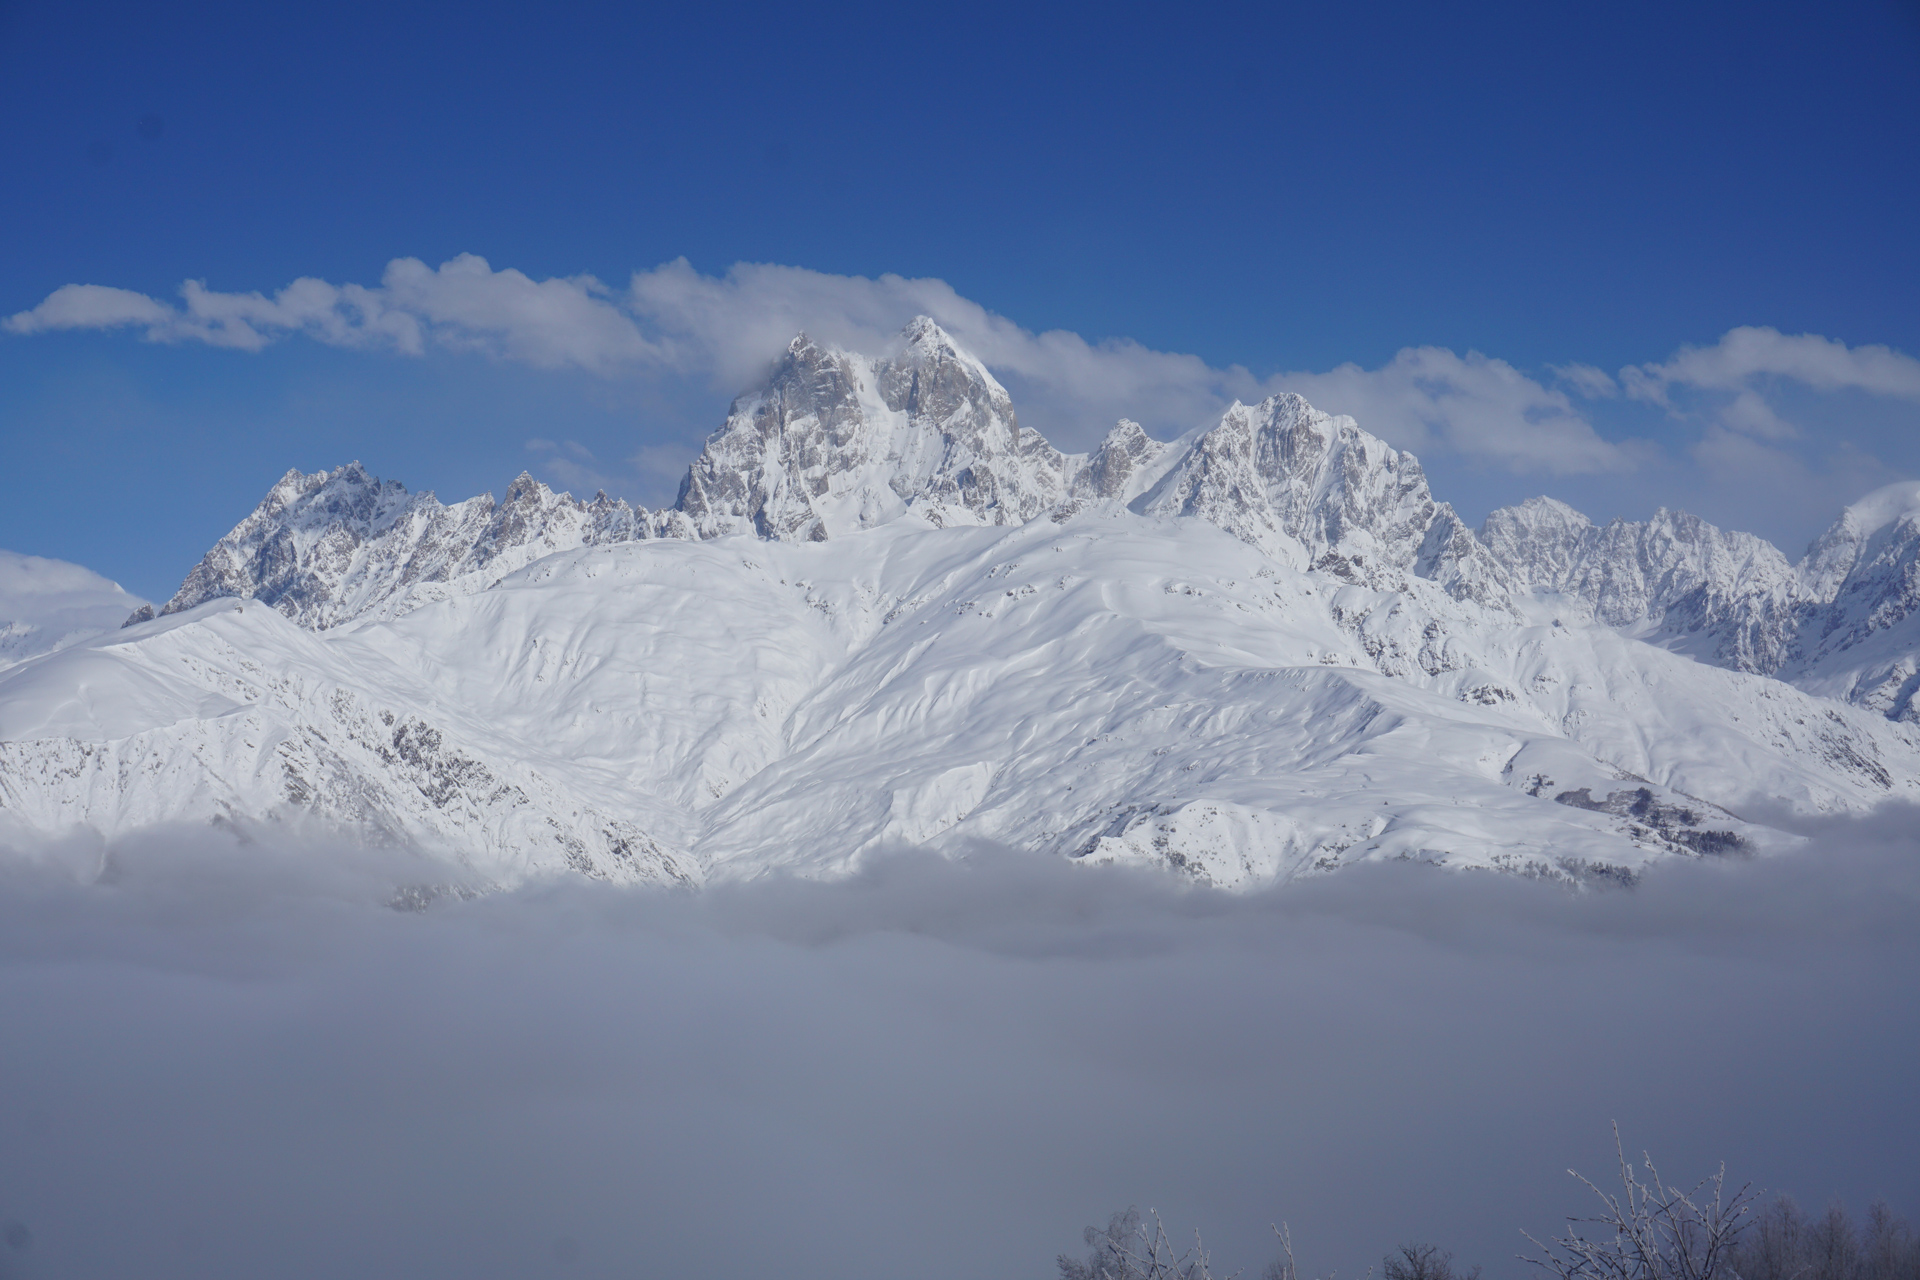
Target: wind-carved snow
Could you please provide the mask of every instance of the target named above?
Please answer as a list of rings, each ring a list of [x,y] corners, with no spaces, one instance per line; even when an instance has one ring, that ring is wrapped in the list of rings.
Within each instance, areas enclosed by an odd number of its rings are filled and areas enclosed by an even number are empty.
[[[1017,423],[1009,397],[983,365],[923,318],[877,359],[796,338],[764,387],[737,400],[665,512],[554,493],[523,475],[505,495],[446,505],[350,466],[313,476],[292,472],[203,560],[160,614],[0,672],[0,830],[116,837],[164,821],[312,826],[425,850],[497,883],[553,872],[688,884],[783,870],[830,876],[903,841],[957,854],[981,840],[1078,861],[1147,864],[1234,888],[1391,857],[1579,880],[1632,878],[1650,859],[1781,848],[1792,838],[1739,816],[1756,810],[1855,811],[1920,793],[1920,728],[1911,717],[1920,490],[1883,491],[1851,509],[1797,569],[1765,543],[1676,513],[1603,527],[1545,498],[1493,514],[1478,536],[1431,494],[1418,460],[1290,394],[1228,409],[1217,425],[1165,443],[1124,419],[1090,455],[1065,455]]]

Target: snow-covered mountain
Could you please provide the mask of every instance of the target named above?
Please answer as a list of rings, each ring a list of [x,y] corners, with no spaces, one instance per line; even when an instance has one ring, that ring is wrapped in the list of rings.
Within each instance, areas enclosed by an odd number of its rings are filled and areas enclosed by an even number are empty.
[[[1779,675],[1803,688],[1869,708],[1890,718],[1920,722],[1915,665],[1920,636],[1920,484],[1904,481],[1874,492],[1846,509],[1796,566],[1762,538],[1721,530],[1691,515],[1661,510],[1645,524],[1616,520],[1601,528],[1562,503],[1543,497],[1491,513],[1480,530],[1480,539],[1520,585],[1579,597],[1602,623],[1730,669]]]
[[[303,626],[322,629],[359,618],[397,616],[425,603],[489,588],[507,574],[555,551],[634,540],[685,527],[667,515],[657,517],[601,494],[588,503],[556,494],[524,473],[508,487],[504,501],[496,503],[491,494],[444,506],[431,491],[411,496],[399,482],[380,482],[355,462],[326,473],[287,472],[249,516],[215,544],[158,613],[176,614],[217,598],[256,598]],[[156,616],[150,606],[128,617],[127,626]]]
[[[63,561],[0,550],[0,668],[71,645],[113,627],[132,609],[145,603],[111,581],[79,565]]]
[[[829,875],[894,842],[958,851],[981,839],[1066,858],[1165,865],[1218,885],[1247,885],[1371,858],[1410,858],[1575,879],[1631,877],[1648,859],[1782,847],[1770,811],[1850,811],[1920,794],[1920,727],[1911,716],[1920,486],[1879,494],[1850,510],[1797,569],[1765,543],[1678,514],[1602,528],[1544,498],[1492,515],[1478,535],[1433,497],[1417,460],[1291,394],[1230,408],[1215,427],[1163,443],[1123,420],[1090,455],[1065,455],[1024,427],[989,371],[924,318],[878,358],[795,339],[764,387],[737,400],[665,512],[555,494],[523,475],[506,494],[447,505],[351,467],[283,478],[155,616],[0,672],[0,831],[118,835],[168,821],[309,825],[441,854],[496,882],[552,871],[688,884],[782,867]]]

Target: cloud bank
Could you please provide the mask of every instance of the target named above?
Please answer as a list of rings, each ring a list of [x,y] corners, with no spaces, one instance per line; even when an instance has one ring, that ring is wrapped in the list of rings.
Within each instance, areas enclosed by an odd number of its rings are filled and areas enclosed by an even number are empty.
[[[748,384],[800,330],[849,349],[881,351],[914,314],[931,314],[1015,388],[1025,411],[1082,445],[1123,415],[1166,430],[1202,425],[1235,399],[1254,401],[1280,390],[1297,390],[1331,410],[1353,414],[1397,445],[1448,450],[1521,472],[1578,473],[1627,469],[1632,453],[1600,437],[1563,390],[1541,384],[1498,358],[1411,347],[1377,370],[1349,364],[1325,373],[1283,373],[1261,379],[1241,366],[1213,367],[1197,356],[1157,351],[1127,339],[1089,340],[1062,329],[1035,334],[961,296],[940,279],[840,276],[783,266],[740,264],[721,276],[704,276],[681,259],[635,274],[622,290],[587,275],[539,280],[464,254],[434,269],[412,257],[391,261],[377,287],[301,278],[274,294],[218,292],[189,280],[177,306],[125,289],[69,284],[3,324],[20,335],[75,329],[139,328],[151,342],[197,342],[253,352],[295,333],[330,345],[420,355],[432,344],[547,369],[579,369],[606,376],[646,372],[703,377],[730,388]]]
[[[1715,1162],[1812,1203],[1884,1194],[1911,1213],[1920,1189],[1905,1138],[1920,1121],[1909,1079],[1920,1029],[1902,1013],[1920,992],[1920,853],[1912,812],[1820,829],[1809,854],[1764,862],[1670,867],[1635,891],[1578,895],[1513,879],[1378,866],[1247,898],[1181,890],[1167,881],[979,850],[963,864],[902,853],[834,885],[774,880],[687,896],[558,883],[402,915],[379,905],[395,884],[427,873],[398,854],[320,846],[236,844],[207,831],[155,835],[117,845],[101,881],[94,853],[78,846],[0,857],[0,1216],[31,1239],[0,1262],[28,1275],[443,1277],[477,1275],[1045,1276],[1086,1225],[1131,1202],[1205,1229],[1223,1271],[1268,1260],[1268,1221],[1288,1218],[1309,1274],[1358,1273],[1400,1239],[1432,1239],[1507,1280],[1522,1226],[1540,1234],[1587,1205],[1565,1168],[1605,1173],[1611,1119],[1674,1174],[1704,1175]]]
[[[1920,404],[1920,360],[1888,348],[1755,327],[1734,328],[1713,343],[1611,373],[1579,362],[1548,367],[1537,377],[1493,356],[1429,346],[1405,348],[1384,364],[1265,375],[1116,337],[1092,341],[1068,330],[1033,332],[929,278],[841,276],[779,265],[739,264],[720,275],[703,275],[682,258],[636,273],[622,286],[584,275],[539,280],[468,253],[433,268],[415,258],[394,259],[373,287],[302,278],[273,294],[220,292],[189,280],[176,304],[119,288],[74,283],[0,323],[13,334],[132,328],[155,342],[196,342],[251,352],[296,335],[339,347],[417,356],[438,347],[534,368],[732,393],[757,381],[797,331],[855,351],[882,352],[915,314],[931,314],[1009,385],[1024,421],[1068,449],[1088,449],[1119,416],[1135,418],[1163,437],[1212,423],[1227,404],[1291,390],[1429,461],[1457,468],[1449,494],[1473,509],[1477,490],[1511,502],[1513,482],[1472,477],[1550,477],[1613,501],[1649,481],[1720,520],[1792,542],[1829,520],[1834,507],[1898,476],[1866,449],[1796,420],[1807,396],[1864,395],[1885,406]],[[598,462],[578,442],[547,443],[543,434],[530,447],[557,481],[589,489],[668,491],[689,446],[654,442],[616,464]],[[1679,432],[1680,456],[1632,432],[1635,406],[1659,433],[1659,415]],[[709,428],[689,423],[675,437]]]

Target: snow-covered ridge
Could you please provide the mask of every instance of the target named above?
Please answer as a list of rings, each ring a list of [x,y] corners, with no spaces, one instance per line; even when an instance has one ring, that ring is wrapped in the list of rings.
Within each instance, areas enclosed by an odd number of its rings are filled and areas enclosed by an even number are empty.
[[[905,517],[937,527],[1017,524],[1104,508],[1204,519],[1285,562],[1372,587],[1429,579],[1457,598],[1510,609],[1516,592],[1545,591],[1578,597],[1602,623],[1728,669],[1780,676],[1895,718],[1920,718],[1916,669],[1920,484],[1893,484],[1850,506],[1796,566],[1757,536],[1722,530],[1682,511],[1601,525],[1544,496],[1491,514],[1476,534],[1430,492],[1418,460],[1290,393],[1227,409],[1217,426],[1166,444],[1124,419],[1090,455],[1065,454],[1019,423],[1005,388],[934,322],[922,316],[904,330],[893,353],[871,358],[796,337],[764,386],[739,398],[688,471],[674,507],[654,513],[599,494],[584,503],[521,475],[498,504],[489,494],[448,506],[369,476],[356,462],[331,473],[291,473],[194,569],[162,614],[228,596],[259,598],[306,627],[397,616],[423,603],[489,588],[510,572],[556,551],[659,537],[709,538],[743,533],[781,541],[827,540]]]
[[[1519,619],[1416,579],[1386,590],[1287,565],[1207,522],[1118,510],[1015,525],[937,529],[905,520],[824,542],[659,538],[550,554],[484,591],[445,598],[391,620],[313,631],[246,600],[216,600],[0,672],[0,827],[104,839],[165,821],[318,826],[438,854],[491,883],[568,870],[603,878],[691,883],[774,870],[835,875],[885,845],[909,842],[958,853],[979,839],[1058,857],[1165,867],[1218,886],[1246,886],[1388,857],[1578,880],[1630,878],[1651,859],[1784,847],[1792,839],[1741,816],[1762,803],[1819,813],[1920,796],[1920,733],[1759,676],[1713,668],[1521,601]]]
[[[765,386],[738,399],[665,512],[555,493],[523,474],[505,493],[448,505],[350,467],[288,476],[204,558],[158,615],[144,608],[124,628],[0,671],[0,829],[102,838],[168,821],[306,824],[439,854],[496,883],[566,869],[597,877],[688,883],[785,867],[828,875],[893,842],[958,851],[981,839],[1066,858],[1162,865],[1216,885],[1249,885],[1382,857],[1582,880],[1632,877],[1649,859],[1777,848],[1792,841],[1754,813],[1852,811],[1920,794],[1913,602],[1920,597],[1920,486],[1884,491],[1851,508],[1797,567],[1764,542],[1676,513],[1601,527],[1548,498],[1494,513],[1477,534],[1432,495],[1418,460],[1292,394],[1228,408],[1216,425],[1164,443],[1125,419],[1088,455],[1064,454],[1018,423],[1004,387],[924,319],[878,358],[795,339]]]
[[[251,514],[215,544],[158,613],[175,614],[219,598],[257,598],[300,625],[321,629],[359,618],[396,616],[429,601],[488,588],[509,573],[555,551],[641,539],[676,529],[678,523],[598,494],[590,503],[556,494],[524,472],[509,487],[503,502],[489,494],[445,506],[430,492],[410,495],[400,483],[372,478],[357,461],[327,473],[287,472]],[[150,607],[128,618],[128,625],[155,616]]]
[[[1006,389],[930,318],[907,325],[892,353],[870,358],[796,336],[764,386],[739,398],[688,471],[673,508],[653,513],[600,494],[583,503],[521,475],[497,504],[490,494],[451,505],[369,476],[356,462],[331,473],[291,473],[194,569],[162,614],[226,596],[257,597],[306,627],[399,616],[422,603],[489,588],[510,572],[556,551],[661,537],[706,538],[743,534],[781,541],[827,540],[903,518],[937,527],[1012,525],[1106,508],[1204,519],[1289,564],[1373,587],[1430,579],[1456,598],[1512,609],[1516,592],[1543,591],[1578,597],[1601,623],[1732,670],[1780,676],[1895,718],[1917,718],[1915,562],[1920,555],[1920,483],[1893,484],[1850,506],[1796,566],[1759,537],[1719,529],[1683,511],[1601,525],[1544,496],[1491,514],[1476,533],[1431,494],[1418,460],[1290,393],[1227,409],[1217,425],[1167,444],[1124,419],[1090,455],[1065,454],[1019,423]]]
[[[1686,513],[1661,510],[1648,522],[1614,521],[1601,528],[1564,504],[1544,497],[1491,513],[1480,530],[1480,540],[1525,586],[1579,597],[1599,621],[1730,669],[1781,676],[1804,688],[1871,708],[1891,718],[1920,722],[1915,663],[1920,645],[1920,484],[1904,482],[1877,491],[1852,504],[1794,565],[1771,544],[1749,534],[1724,531]]]
[[[499,504],[489,494],[450,505],[371,476],[356,462],[329,473],[287,473],[251,514],[213,548],[159,612],[172,614],[224,596],[258,598],[304,626],[324,628],[361,618],[395,617],[425,602],[489,588],[506,574],[554,551],[659,537],[708,538],[745,534],[781,541],[822,541],[906,517],[936,527],[1013,525],[1101,508],[1201,517],[1299,568],[1314,564],[1347,581],[1382,585],[1412,576],[1436,580],[1455,596],[1503,605],[1511,579],[1445,504],[1434,502],[1418,460],[1287,393],[1253,406],[1233,405],[1215,428],[1166,445],[1123,419],[1091,455],[1065,454],[1019,423],[1004,387],[924,316],[908,326],[891,356],[865,357],[795,337],[764,388],[739,398],[688,471],[673,508],[654,513],[599,494],[586,503],[551,491],[523,472]]]

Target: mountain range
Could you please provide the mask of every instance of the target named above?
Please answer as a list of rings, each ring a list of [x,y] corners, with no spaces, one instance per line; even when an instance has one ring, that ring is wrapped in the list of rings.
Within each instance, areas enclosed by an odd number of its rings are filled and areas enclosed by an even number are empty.
[[[664,511],[555,493],[523,473],[506,491],[448,505],[351,465],[282,478],[158,609],[143,605],[117,630],[34,631],[0,666],[0,838],[94,841],[171,823],[312,829],[411,848],[477,884],[557,872],[689,884],[780,869],[832,875],[893,844],[959,853],[986,843],[1084,861],[1140,863],[1234,888],[1390,857],[1580,881],[1630,880],[1655,858],[1725,856],[1791,847],[1785,815],[1860,811],[1920,794],[1920,484],[1889,485],[1848,508],[1796,565],[1766,541],[1675,512],[1600,526],[1548,497],[1493,512],[1476,531],[1433,495],[1417,459],[1289,393],[1228,409],[1216,424],[1168,442],[1123,419],[1091,453],[1066,454],[1026,427],[990,371],[923,316],[877,357],[794,339],[762,387],[736,400]]]

